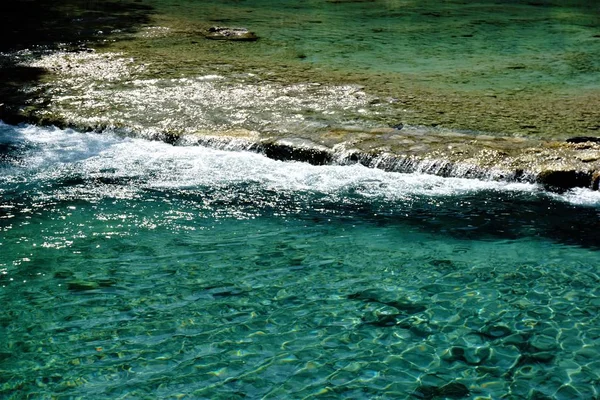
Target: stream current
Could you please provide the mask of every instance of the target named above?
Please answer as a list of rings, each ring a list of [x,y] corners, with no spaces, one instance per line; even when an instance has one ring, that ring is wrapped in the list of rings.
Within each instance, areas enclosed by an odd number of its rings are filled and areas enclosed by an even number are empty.
[[[600,234],[600,193],[582,189],[553,194],[536,185],[385,172],[356,165],[317,166],[272,160],[231,143],[227,150],[147,140],[162,132],[210,136],[224,133],[316,136],[327,129],[365,130],[393,126],[425,133],[437,126],[507,135],[562,139],[575,135],[596,135],[599,58],[598,6],[592,1],[482,1],[338,0],[318,1],[222,0],[191,1],[145,0],[131,9],[150,12],[137,27],[116,23],[126,12],[125,2],[81,1],[89,12],[69,14],[69,8],[48,10],[70,19],[74,30],[46,49],[44,45],[0,54],[17,68],[50,74],[19,88],[18,94],[40,94],[20,104],[42,119],[102,130],[102,134],[0,123],[0,398],[148,398],[239,399],[243,398],[456,399],[600,399]],[[203,37],[208,26],[245,26],[260,36],[258,42],[209,41]],[[97,50],[75,53],[67,43],[78,34],[96,43]],[[40,23],[44,37],[52,25]]]

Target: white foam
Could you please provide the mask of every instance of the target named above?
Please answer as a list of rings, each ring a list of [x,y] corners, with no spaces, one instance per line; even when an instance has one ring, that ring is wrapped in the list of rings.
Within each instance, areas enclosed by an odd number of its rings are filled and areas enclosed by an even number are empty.
[[[575,188],[561,194],[556,194],[550,193],[551,196],[560,200],[568,202],[576,205],[587,206],[600,206],[600,191],[593,191],[588,189],[580,188]]]
[[[304,163],[274,161],[256,153],[218,150],[196,146],[174,146],[161,142],[130,138],[124,138],[111,134],[82,133],[54,128],[42,128],[33,126],[15,127],[0,123],[0,140],[26,144],[30,147],[23,156],[21,164],[22,173],[34,173],[35,179],[50,179],[77,173],[86,177],[109,176],[115,178],[129,178],[141,187],[163,189],[191,189],[200,187],[221,188],[235,184],[245,184],[258,185],[261,189],[282,192],[310,192],[327,195],[343,193],[351,193],[368,198],[405,199],[415,195],[440,196],[451,196],[482,191],[528,192],[537,193],[542,190],[535,184],[511,183],[458,178],[444,178],[432,175],[392,173],[357,165],[349,166],[315,166]],[[600,205],[600,193],[582,189],[577,189],[562,195],[551,195],[573,204]]]

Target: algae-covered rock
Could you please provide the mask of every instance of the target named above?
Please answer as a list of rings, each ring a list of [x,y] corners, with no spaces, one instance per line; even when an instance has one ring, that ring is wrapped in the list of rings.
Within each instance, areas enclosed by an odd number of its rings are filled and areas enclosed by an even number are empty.
[[[67,126],[82,130],[122,129],[171,143],[186,143],[186,136],[194,136],[196,143],[213,147],[252,150],[278,160],[302,161],[317,165],[334,164],[359,164],[392,172],[433,174],[439,176],[537,183],[550,190],[561,191],[576,187],[597,189],[600,184],[600,144],[593,137],[575,137],[568,141],[506,136],[419,126],[388,121],[389,107],[381,102],[372,103],[373,98],[358,85],[327,85],[316,83],[287,84],[262,73],[230,73],[223,71],[193,78],[161,79],[142,79],[155,73],[151,67],[116,53],[60,52],[21,63],[23,67],[52,71],[53,78],[37,91],[54,94],[51,100],[29,102],[27,107],[0,106],[0,117],[15,115],[29,121],[45,125]],[[244,28],[211,27],[205,34],[210,40],[256,40],[256,35]]]

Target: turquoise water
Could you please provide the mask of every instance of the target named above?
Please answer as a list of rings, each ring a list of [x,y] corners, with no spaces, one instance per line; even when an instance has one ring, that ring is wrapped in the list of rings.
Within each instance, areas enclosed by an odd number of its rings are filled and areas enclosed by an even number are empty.
[[[525,398],[590,399],[600,397],[599,248],[600,194],[584,190],[552,195],[535,186],[384,172],[356,166],[315,166],[269,160],[258,154],[171,145],[107,133],[101,135],[26,126],[0,125],[0,398],[34,398],[264,398]]]
[[[234,148],[225,151],[196,146],[178,146],[130,137],[120,132],[89,133],[0,124],[0,398],[214,398],[499,399],[600,399],[600,274],[600,193],[582,189],[556,194],[530,184],[493,182],[385,172],[354,165],[315,166],[280,162]],[[147,129],[202,128],[209,134],[233,127],[287,133],[332,126],[371,126],[364,110],[379,107],[377,98],[362,94],[361,84],[377,77],[377,85],[414,83],[423,87],[505,94],[535,88],[537,96],[598,88],[600,41],[598,4],[591,1],[441,1],[376,0],[284,1],[197,1],[143,0],[166,26],[155,38],[116,42],[144,62],[144,45],[155,58],[164,53],[163,79],[140,81],[100,63],[90,70],[69,65],[70,77],[88,97],[47,89],[54,101],[71,101],[69,110],[111,127],[111,115],[138,134]],[[260,41],[245,44],[203,41],[201,33],[209,25],[244,26],[258,33]],[[342,77],[358,74],[364,79],[339,86],[319,85],[319,78],[338,74]],[[235,82],[211,74],[231,67]],[[305,68],[315,75],[315,82],[298,83]],[[271,73],[282,81],[264,82]],[[155,28],[140,28],[140,38]],[[125,83],[110,87],[113,77]],[[82,76],[98,81],[85,85]],[[101,52],[83,54],[102,59]]]

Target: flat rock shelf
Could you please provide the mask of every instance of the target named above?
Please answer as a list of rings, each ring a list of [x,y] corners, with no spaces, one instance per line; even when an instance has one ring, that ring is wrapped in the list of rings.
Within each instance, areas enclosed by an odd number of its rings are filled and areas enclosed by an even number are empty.
[[[598,190],[600,178],[600,144],[591,142],[573,143],[553,141],[530,140],[521,138],[463,134],[454,132],[438,133],[423,133],[416,129],[411,132],[405,132],[391,128],[366,131],[334,130],[304,138],[274,137],[257,138],[249,132],[228,133],[220,136],[186,137],[183,142],[194,142],[212,147],[227,148],[233,144],[240,147],[259,151],[273,159],[301,161],[317,165],[358,163],[371,167],[396,172],[418,172],[447,177],[457,177],[539,183],[551,190],[560,191],[576,187],[582,187]],[[169,140],[179,140],[173,137]]]

